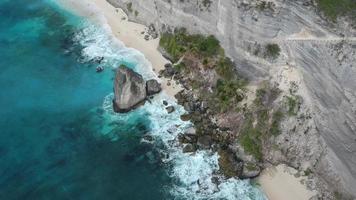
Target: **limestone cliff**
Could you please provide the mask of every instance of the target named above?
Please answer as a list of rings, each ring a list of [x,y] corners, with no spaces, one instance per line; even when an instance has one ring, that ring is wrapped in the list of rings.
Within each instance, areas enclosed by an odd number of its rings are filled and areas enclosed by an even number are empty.
[[[340,191],[355,196],[356,174],[356,39],[356,31],[352,28],[353,22],[342,20],[336,24],[330,24],[319,15],[313,3],[308,0],[287,1],[281,0],[271,0],[267,7],[261,7],[261,0],[218,0],[214,1],[198,0],[147,0],[143,1],[123,0],[107,0],[112,4],[125,10],[131,20],[148,25],[152,25],[160,31],[166,31],[176,27],[185,27],[189,32],[215,35],[220,41],[226,52],[235,62],[239,72],[250,78],[254,82],[268,80],[278,83],[280,88],[288,91],[293,84],[298,84],[297,94],[303,97],[303,103],[297,116],[290,119],[283,126],[283,134],[276,139],[281,144],[281,153],[288,158],[279,157],[277,152],[271,152],[270,157],[271,161],[280,162],[287,162],[297,168],[304,169],[311,169],[328,184],[331,189]],[[281,48],[281,54],[277,60],[266,59],[263,55],[265,45],[270,43],[278,44]]]

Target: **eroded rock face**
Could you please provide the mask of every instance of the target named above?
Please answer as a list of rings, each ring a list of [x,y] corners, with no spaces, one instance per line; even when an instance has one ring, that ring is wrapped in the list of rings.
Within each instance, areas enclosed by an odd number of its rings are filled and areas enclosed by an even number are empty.
[[[137,73],[123,65],[121,65],[117,70],[114,82],[114,94],[113,107],[115,112],[122,113],[128,112],[141,104],[145,102],[146,96],[146,85],[144,80],[141,75]]]

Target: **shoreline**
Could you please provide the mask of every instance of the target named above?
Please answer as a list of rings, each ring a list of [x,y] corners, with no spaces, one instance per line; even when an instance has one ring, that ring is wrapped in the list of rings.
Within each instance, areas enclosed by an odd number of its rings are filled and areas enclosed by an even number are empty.
[[[297,177],[297,170],[294,169],[283,164],[280,165],[269,167],[263,170],[259,177],[256,178],[256,182],[261,186],[261,189],[265,194],[269,200],[307,200],[318,194],[314,191],[308,190],[305,184],[307,177],[303,176]]]
[[[107,24],[107,29],[110,29],[113,36],[124,44],[126,47],[135,49],[140,52],[141,52],[151,65],[153,72],[158,76],[159,71],[163,69],[165,64],[170,63],[170,61],[164,58],[162,54],[158,50],[160,37],[155,39],[145,40],[143,32],[147,32],[148,28],[144,25],[132,22],[129,21],[127,15],[122,9],[113,7],[112,5],[105,0],[94,0],[90,2],[86,1],[66,0],[59,0],[67,9],[74,10],[77,14],[90,19],[97,23],[103,23]],[[163,92],[174,98],[174,95],[178,93],[182,89],[180,85],[175,83],[175,81],[162,77],[158,78],[158,80],[161,84]]]
[[[99,20],[98,23],[106,23],[111,31],[114,37],[124,43],[126,47],[135,49],[142,53],[152,66],[152,70],[158,75],[158,72],[163,69],[165,64],[170,62],[162,56],[162,54],[158,51],[159,41],[159,37],[155,39],[145,40],[142,32],[146,32],[148,28],[144,25],[129,21],[127,15],[122,9],[113,7],[112,5],[105,0],[93,0],[92,2],[69,0],[64,0],[70,9],[74,9],[81,15],[90,19]],[[305,185],[300,182],[303,178],[298,178],[290,173],[291,168],[285,167],[287,166],[277,165],[263,170],[260,176],[255,181],[261,186],[259,187],[270,200],[283,200],[287,199],[296,200],[305,200],[309,199],[316,193],[307,189]],[[162,85],[162,90],[175,99],[174,95],[182,89],[180,85],[176,84],[175,81],[162,77],[163,78],[158,78]],[[170,86],[166,84],[170,82]]]

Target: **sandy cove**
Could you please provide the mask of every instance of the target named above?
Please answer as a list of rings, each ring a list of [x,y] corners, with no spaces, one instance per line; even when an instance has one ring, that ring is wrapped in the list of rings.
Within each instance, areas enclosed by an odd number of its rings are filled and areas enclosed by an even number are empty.
[[[95,0],[91,1],[85,0],[80,1],[76,0],[61,0],[67,8],[73,10],[80,15],[91,19],[100,23],[101,19],[108,24],[114,36],[124,43],[127,47],[136,49],[141,52],[152,65],[154,71],[158,73],[164,66],[168,62],[157,49],[159,44],[159,38],[146,41],[142,32],[148,30],[146,26],[129,21],[127,16],[122,9],[115,8],[105,0]],[[280,164],[279,166],[269,168],[263,171],[261,175],[257,180],[259,184],[269,200],[307,200],[316,194],[312,191],[309,191],[302,182],[303,178],[298,178],[293,175],[292,169]],[[176,85],[174,81],[170,81],[168,79],[161,78],[162,88],[168,95],[173,96],[181,89],[180,85]],[[98,16],[104,17],[98,20]],[[166,85],[169,81],[170,85]]]
[[[264,170],[261,174],[257,179],[257,181],[266,195],[269,200],[307,200],[316,195],[316,192],[308,190],[304,184],[306,177],[297,177],[294,175],[298,172],[294,169],[283,165],[277,165],[279,166],[270,167]]]
[[[157,75],[160,70],[164,69],[164,65],[168,62],[157,49],[159,45],[159,38],[147,40],[145,40],[142,32],[146,32],[148,28],[141,24],[130,22],[125,12],[121,9],[116,8],[104,0],[95,0],[91,1],[85,0],[80,1],[76,0],[59,0],[63,5],[70,10],[73,10],[80,15],[91,19],[95,22],[108,24],[114,36],[124,43],[126,47],[135,49],[141,52],[152,65],[153,70]],[[172,80],[166,79],[162,77],[160,80],[164,92],[173,97],[178,92],[182,89],[180,85],[178,85]]]

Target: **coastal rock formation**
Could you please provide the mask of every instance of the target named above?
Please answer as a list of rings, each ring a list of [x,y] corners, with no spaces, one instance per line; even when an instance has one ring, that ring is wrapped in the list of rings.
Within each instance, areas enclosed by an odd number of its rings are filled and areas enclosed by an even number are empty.
[[[153,24],[158,31],[172,31],[174,27],[185,27],[191,33],[213,34],[217,37],[227,53],[235,62],[239,72],[253,81],[272,80],[282,85],[291,81],[294,75],[287,74],[288,79],[281,81],[280,76],[284,76],[289,69],[294,69],[300,77],[298,84],[303,85],[300,95],[304,98],[304,105],[296,117],[291,118],[283,128],[282,134],[276,138],[281,147],[281,152],[270,154],[269,159],[277,163],[282,161],[298,169],[313,169],[316,175],[328,183],[331,192],[336,190],[356,197],[356,172],[356,106],[356,72],[355,68],[356,58],[356,31],[348,21],[330,26],[318,13],[310,0],[286,1],[282,0],[266,1],[273,3],[268,7],[261,7],[261,0],[229,0],[211,1],[207,6],[200,1],[178,1],[156,0],[139,1],[127,0],[107,0],[112,4],[125,10],[131,20],[148,25]],[[267,59],[263,57],[264,47],[271,42],[279,45],[281,49],[281,55],[275,60]],[[126,6],[129,1],[139,14],[130,13]],[[320,199],[326,199],[323,195]]]
[[[123,113],[128,112],[141,104],[145,102],[146,96],[146,85],[144,80],[141,75],[135,72],[131,69],[123,65],[121,65],[117,70],[114,82],[114,92],[113,107],[115,112]]]
[[[161,85],[162,84],[158,83],[158,81],[154,79],[150,79],[152,80],[148,80],[146,83],[146,88],[148,97],[149,96],[159,93],[161,90]]]

